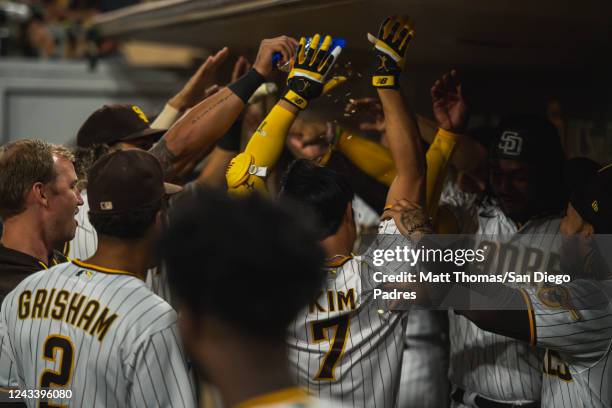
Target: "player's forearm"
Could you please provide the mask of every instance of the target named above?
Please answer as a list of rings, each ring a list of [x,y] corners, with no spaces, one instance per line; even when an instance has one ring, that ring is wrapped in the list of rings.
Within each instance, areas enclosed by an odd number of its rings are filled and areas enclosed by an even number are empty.
[[[380,144],[367,139],[353,132],[349,133],[343,131],[335,148],[344,155],[354,164],[367,175],[390,187],[397,174],[394,163],[389,150]],[[426,154],[427,172],[426,201],[426,208],[433,220],[436,214],[442,189],[449,165],[457,148],[460,136],[440,129],[430,141],[431,145]]]
[[[209,156],[208,161],[202,170],[196,182],[201,186],[216,188],[227,188],[225,172],[232,159],[238,154],[240,150],[242,130],[242,117],[232,125],[228,131],[217,143],[215,147]]]
[[[440,283],[428,284],[418,283],[409,288],[417,292],[417,299],[416,304],[425,305],[430,307],[442,304],[446,307],[453,307],[456,314],[464,316],[482,330],[526,342],[531,342],[531,326],[529,312],[519,295],[519,291],[502,285],[478,284],[470,284],[471,287],[461,285]]]
[[[481,145],[472,138],[466,135],[461,135],[459,138],[459,142],[455,153],[452,158],[451,162],[456,169],[460,171],[470,171],[476,168],[487,159],[487,151],[485,147]]]
[[[253,69],[238,80],[197,104],[167,132],[159,143],[151,149],[151,153],[157,156],[161,163],[165,174],[172,175],[175,170],[176,163],[196,155],[202,151],[209,151],[213,145],[230,127],[235,121],[243,110],[248,100],[254,92],[264,81],[264,77]]]
[[[446,296],[449,301],[448,306],[454,308],[456,313],[464,316],[480,328],[487,331],[520,340],[529,342],[531,333],[531,311],[521,291],[502,284],[480,283],[472,283],[468,284],[454,284],[453,293]],[[466,306],[466,299],[470,299],[468,304]]]
[[[190,179],[195,169],[202,161],[206,156],[210,154],[214,146],[208,146],[201,150],[188,154],[175,162],[171,173],[166,176],[166,180],[176,184],[183,184],[186,179]]]
[[[524,310],[463,310],[456,313],[465,317],[481,329],[486,331],[526,342],[530,342],[530,327],[528,311]]]
[[[357,167],[366,174],[389,187],[396,176],[395,164],[389,150],[380,144],[365,138],[354,132],[349,133],[343,130],[336,145],[337,150],[341,152],[346,157]]]
[[[251,154],[254,158],[254,164],[258,166],[269,167],[273,166],[278,161],[284,146],[286,136],[298,113],[298,109],[293,105],[281,99],[273,108],[260,125],[249,141],[244,152]]]
[[[435,121],[420,115],[416,114],[417,122],[422,139],[429,144],[432,144],[438,130],[438,125]]]
[[[226,87],[216,94],[201,102],[166,132],[162,140],[151,149],[151,153],[157,156],[162,164],[165,174],[172,174],[178,162],[183,161],[195,152],[210,149],[219,137],[224,134],[242,111],[245,105],[242,100]]]
[[[260,125],[249,141],[244,152],[235,157],[230,164],[226,176],[228,191],[233,194],[247,194],[255,190],[265,194],[267,190],[265,180],[270,170],[277,162],[282,152],[286,136],[298,113],[298,108],[281,99],[273,108]]]
[[[459,135],[440,129],[439,129],[426,154],[427,170],[426,205],[427,212],[435,223],[435,219],[439,205],[439,202],[443,186],[453,154],[457,147],[457,143]]]
[[[208,161],[195,182],[200,186],[205,187],[225,189],[227,187],[225,175],[226,170],[233,157],[235,157],[238,152],[224,150],[216,146],[210,154]]]
[[[225,172],[232,159],[240,152],[242,129],[242,118],[238,118],[222,138],[218,140],[215,147],[208,157],[208,159],[197,180],[198,185],[214,188],[221,188],[225,189],[227,186],[225,176]]]
[[[426,172],[425,157],[420,135],[416,121],[409,111],[399,91],[391,89],[377,89],[382,104],[386,122],[387,138],[397,173],[397,177],[393,184],[401,184],[400,196],[388,198],[395,199],[403,198],[423,205],[425,196]]]

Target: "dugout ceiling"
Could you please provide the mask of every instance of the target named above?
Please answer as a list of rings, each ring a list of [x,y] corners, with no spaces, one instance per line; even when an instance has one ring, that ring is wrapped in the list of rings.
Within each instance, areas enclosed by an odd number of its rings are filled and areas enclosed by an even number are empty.
[[[161,0],[141,4],[98,16],[95,20],[94,27],[102,37],[171,43],[215,49],[226,44],[236,51],[253,51],[261,38],[284,34],[298,36],[303,33],[326,32],[347,38],[349,46],[348,52],[357,58],[367,50],[365,30],[375,30],[383,17],[391,13],[406,12],[416,20],[416,38],[409,58],[416,63],[430,64],[449,63],[453,64],[527,66],[537,65],[576,66],[609,64],[612,57],[612,35],[612,0],[323,0]]]

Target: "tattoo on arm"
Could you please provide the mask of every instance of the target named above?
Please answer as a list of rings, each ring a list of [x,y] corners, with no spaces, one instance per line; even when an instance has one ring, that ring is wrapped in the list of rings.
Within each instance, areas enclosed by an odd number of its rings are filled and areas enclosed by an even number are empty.
[[[151,154],[158,158],[158,159],[161,164],[164,176],[168,176],[173,167],[173,165],[176,159],[176,155],[174,154],[167,148],[166,139],[162,138],[159,142],[152,147],[149,151]]]
[[[161,164],[165,176],[168,176],[173,169],[173,167],[177,159],[177,155],[172,152],[168,149],[165,135],[160,141],[149,150],[150,153],[157,157]],[[229,99],[234,93],[229,92],[213,104],[207,107],[202,112],[194,112],[195,116],[191,120],[191,125],[193,125],[212,111]],[[180,121],[175,131],[181,132],[185,132],[185,128],[180,127]],[[168,131],[167,135],[173,131],[174,128]],[[171,137],[178,137],[173,132]]]
[[[221,98],[215,103],[196,115],[191,121],[191,124],[194,124],[213,110],[226,101],[233,95],[234,95],[232,92],[228,92],[228,94]]]
[[[403,232],[405,236],[414,242],[418,242],[424,234],[430,234],[434,232],[429,218],[424,210],[418,206],[412,208],[406,208],[401,212],[400,219],[400,223],[404,230]]]

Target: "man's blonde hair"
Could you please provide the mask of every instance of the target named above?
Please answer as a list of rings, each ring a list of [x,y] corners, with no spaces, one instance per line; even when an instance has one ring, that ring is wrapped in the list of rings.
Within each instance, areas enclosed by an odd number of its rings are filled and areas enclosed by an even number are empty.
[[[42,140],[30,139],[24,139],[6,144],[0,148],[0,217],[6,219],[19,214],[25,211],[25,199],[29,191],[35,183],[39,182],[45,184],[53,182],[57,176],[54,167],[54,156],[73,162],[74,156],[70,149],[63,146],[48,143]]]

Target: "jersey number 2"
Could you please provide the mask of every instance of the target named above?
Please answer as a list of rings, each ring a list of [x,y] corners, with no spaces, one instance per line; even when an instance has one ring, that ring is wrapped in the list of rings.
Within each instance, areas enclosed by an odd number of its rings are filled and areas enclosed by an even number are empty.
[[[330,348],[324,357],[319,370],[313,380],[326,380],[331,381],[336,380],[334,370],[337,364],[343,355],[349,332],[350,320],[348,314],[325,320],[313,322],[311,325],[313,339],[315,343],[326,341],[330,342]],[[333,339],[329,341],[329,334],[333,329]]]
[[[46,337],[43,347],[43,359],[52,362],[59,362],[59,370],[45,369],[42,373],[40,379],[40,388],[49,388],[53,386],[65,387],[70,384],[72,375],[74,359],[74,346],[70,338],[57,334]],[[52,407],[57,406],[42,400],[39,404],[40,408]],[[58,357],[57,351],[61,351]]]

